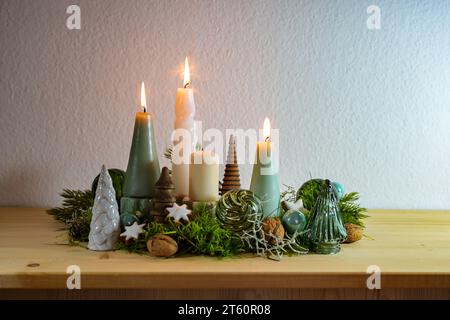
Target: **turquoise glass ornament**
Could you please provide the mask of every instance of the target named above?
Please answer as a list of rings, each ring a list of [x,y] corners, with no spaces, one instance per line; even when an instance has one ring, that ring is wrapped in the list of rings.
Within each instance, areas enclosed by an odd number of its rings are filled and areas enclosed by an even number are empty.
[[[285,229],[288,234],[291,235],[295,233],[295,232],[299,233],[304,230],[307,224],[307,222],[306,218],[302,212],[295,210],[288,210],[283,216],[282,218],[282,222]]]
[[[325,180],[324,186],[315,204],[310,218],[308,222],[306,235],[312,246],[313,251],[320,254],[334,254],[340,252],[340,243],[346,240],[347,234],[343,224],[339,209],[337,196],[333,186],[329,180]]]
[[[120,217],[122,228],[123,228],[126,226],[130,226],[135,222],[139,223],[139,219],[135,215],[126,213],[124,215],[123,213]]]
[[[344,195],[344,188],[342,184],[338,182],[332,182],[332,184],[334,188],[337,193],[338,199],[339,201]]]

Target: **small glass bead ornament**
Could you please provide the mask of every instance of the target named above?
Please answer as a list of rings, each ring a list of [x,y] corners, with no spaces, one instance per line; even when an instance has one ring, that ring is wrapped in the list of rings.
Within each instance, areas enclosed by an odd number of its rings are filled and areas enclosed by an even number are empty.
[[[283,225],[287,233],[290,235],[294,234],[295,232],[299,233],[303,231],[305,229],[307,222],[305,215],[300,211],[294,210],[289,210],[283,215],[282,219]]]
[[[215,214],[218,221],[224,228],[232,230],[235,232],[239,232],[250,229],[253,225],[252,221],[254,216],[262,214],[262,204],[260,198],[252,192],[248,190],[230,190],[223,195],[218,202],[216,207]]]
[[[126,214],[122,214],[120,217],[122,228],[128,227],[132,225],[133,223],[138,222],[139,222],[139,218],[135,215],[134,214],[124,213]]]
[[[332,184],[336,191],[338,196],[338,200],[339,200],[343,197],[345,193],[344,188],[342,184],[338,182],[332,182]]]
[[[313,251],[320,254],[334,254],[340,252],[340,243],[344,242],[347,236],[339,210],[337,192],[329,180],[325,180],[323,188],[313,208],[311,216],[306,227],[308,239],[312,246]]]

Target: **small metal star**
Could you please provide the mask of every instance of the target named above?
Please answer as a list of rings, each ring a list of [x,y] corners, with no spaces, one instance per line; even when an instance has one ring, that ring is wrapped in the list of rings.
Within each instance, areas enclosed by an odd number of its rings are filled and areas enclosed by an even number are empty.
[[[173,207],[169,208],[167,208],[167,210],[169,213],[167,217],[171,217],[177,222],[179,222],[181,218],[182,219],[188,222],[189,222],[188,214],[189,215],[191,214],[191,210],[187,209],[186,203],[180,206],[178,204],[174,203]]]
[[[121,233],[120,236],[122,237],[126,237],[125,240],[126,241],[133,238],[138,240],[139,234],[144,233],[143,228],[146,225],[144,224],[139,225],[137,224],[139,223],[135,222],[130,226],[125,226],[125,232]]]

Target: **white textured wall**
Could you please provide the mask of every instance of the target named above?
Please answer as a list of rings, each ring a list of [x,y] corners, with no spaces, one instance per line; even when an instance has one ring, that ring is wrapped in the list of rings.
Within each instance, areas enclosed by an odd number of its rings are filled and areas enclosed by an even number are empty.
[[[299,186],[308,176],[327,177],[342,182],[348,189],[361,191],[363,205],[373,208],[450,208],[450,1],[317,1],[191,0],[181,1],[163,0],[155,1],[105,0],[100,1],[0,0],[0,205],[50,206],[59,203],[58,194],[62,187],[87,188],[103,162],[110,167],[125,168],[131,139],[134,113],[137,109],[140,81],[144,79],[148,87],[150,109],[155,115],[160,158],[169,141],[174,115],[175,92],[181,81],[178,72],[186,54],[190,56],[193,67],[193,85],[196,89],[197,118],[204,121],[204,127],[231,128],[257,128],[267,114],[281,134],[281,182]],[[74,3],[81,7],[82,27],[81,31],[70,31],[65,27],[66,7]],[[366,28],[366,9],[371,4],[380,5],[382,12],[382,30],[372,32]],[[244,186],[249,184],[250,170],[243,167]]]

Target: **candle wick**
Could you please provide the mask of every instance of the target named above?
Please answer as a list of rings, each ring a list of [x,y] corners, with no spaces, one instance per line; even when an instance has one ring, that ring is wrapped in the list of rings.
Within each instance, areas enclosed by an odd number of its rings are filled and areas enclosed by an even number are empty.
[[[190,88],[190,82],[187,82],[184,86],[184,88]]]
[[[270,136],[269,136],[265,138],[265,142],[270,142],[271,141]]]
[[[147,108],[144,106],[143,105],[143,109],[144,111],[142,112],[146,113],[147,112]]]

